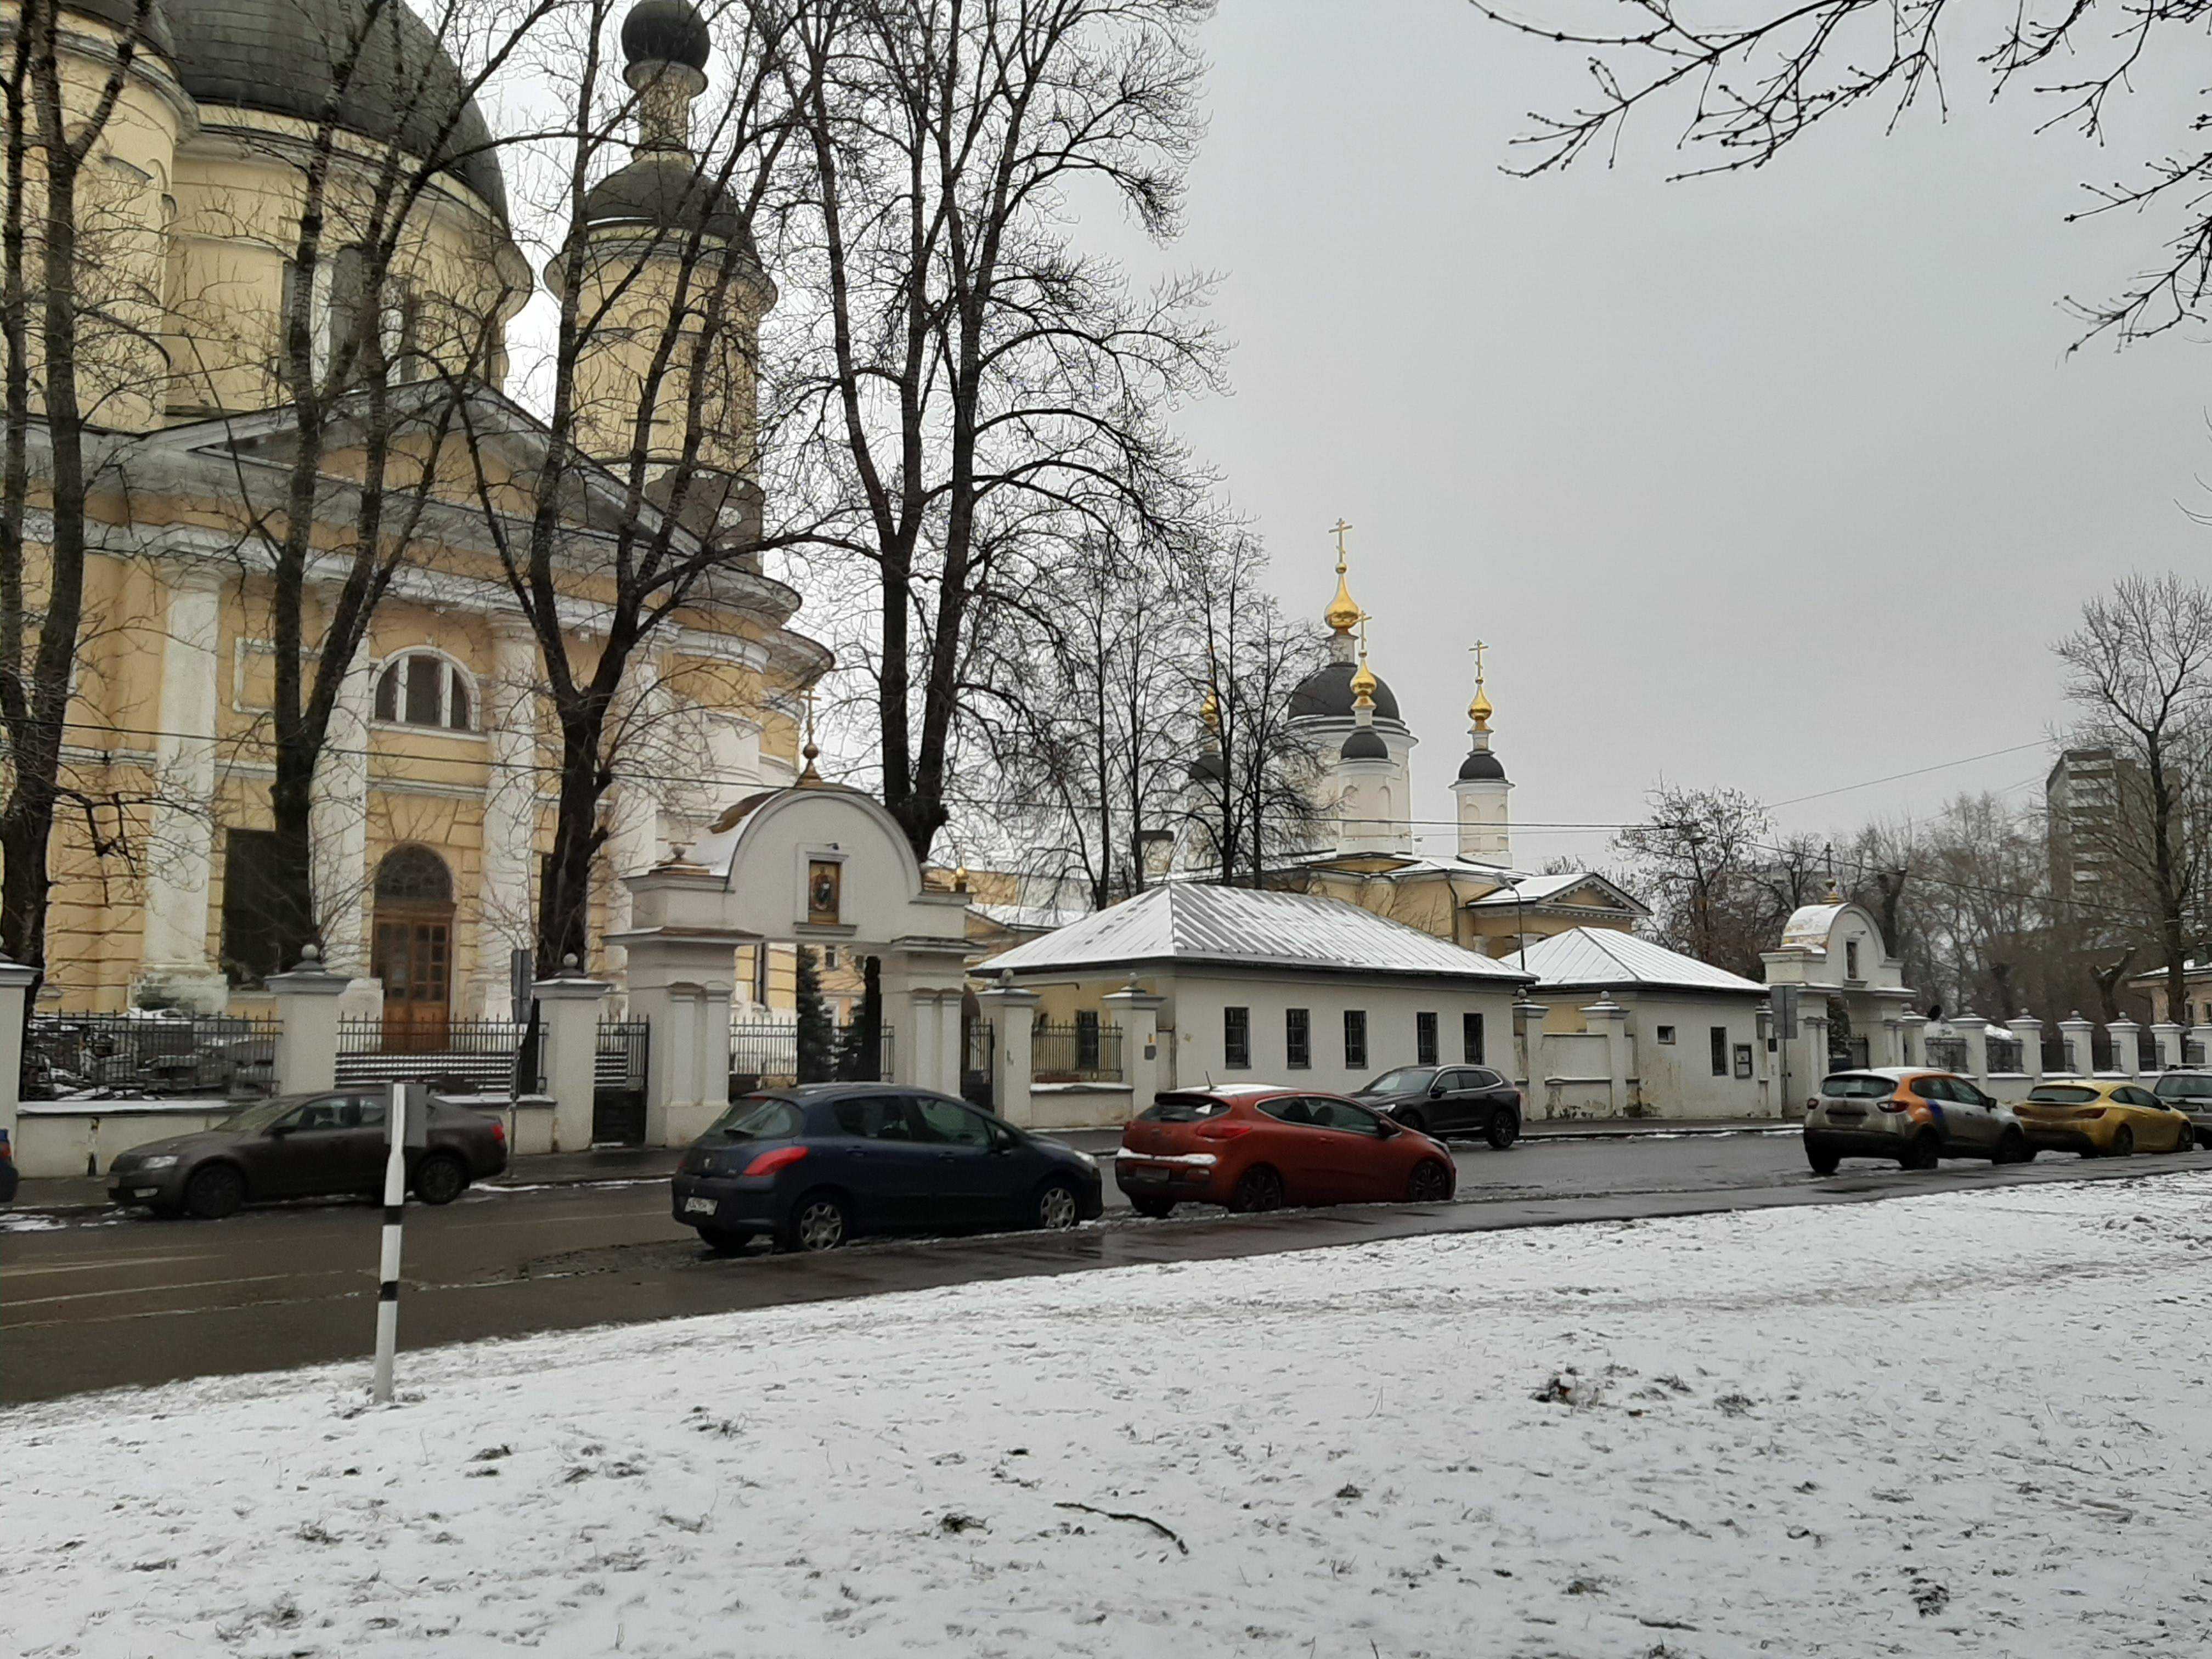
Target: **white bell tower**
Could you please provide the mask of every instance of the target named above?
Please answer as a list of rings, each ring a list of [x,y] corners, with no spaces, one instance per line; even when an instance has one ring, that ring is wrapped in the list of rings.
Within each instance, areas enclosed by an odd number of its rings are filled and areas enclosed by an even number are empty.
[[[1480,641],[1471,648],[1476,659],[1476,690],[1468,711],[1472,726],[1472,746],[1451,788],[1457,802],[1458,852],[1462,859],[1503,866],[1511,865],[1509,797],[1512,787],[1498,757],[1492,751],[1489,721],[1494,709],[1486,695],[1484,657],[1487,646]]]

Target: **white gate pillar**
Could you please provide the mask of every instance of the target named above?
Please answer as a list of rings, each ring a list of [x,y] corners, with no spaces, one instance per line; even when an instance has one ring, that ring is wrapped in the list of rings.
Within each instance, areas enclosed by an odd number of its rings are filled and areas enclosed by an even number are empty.
[[[2141,1070],[2139,1036],[2140,1026],[2135,1022],[2124,1017],[2107,1026],[2113,1048],[2116,1070],[2132,1081],[2138,1077]]]
[[[2151,1028],[2157,1047],[2161,1071],[2177,1069],[2183,1064],[2183,1027],[2171,1021],[2161,1021],[2154,1024]]]
[[[21,1098],[21,1040],[25,1019],[25,1004],[32,986],[40,975],[39,969],[0,958],[0,1137],[20,1156],[16,1132]]]
[[[1608,1064],[1610,1116],[1622,1117],[1629,1101],[1626,1009],[1602,994],[1598,1002],[1582,1009],[1589,1030],[1606,1039]]]
[[[1898,1064],[1909,1066],[1921,1065],[1924,1060],[1924,1035],[1929,1016],[1917,1011],[1908,1010],[1899,1016],[1901,1054]]]
[[[1121,1032],[1122,1079],[1131,1088],[1130,1115],[1132,1119],[1149,1109],[1160,1087],[1160,1060],[1158,1040],[1158,1014],[1166,998],[1141,990],[1133,980],[1126,987],[1100,999]]]
[[[629,1017],[649,1024],[646,1137],[648,1146],[685,1146],[721,1115],[728,1103],[732,1005],[738,947],[761,943],[758,934],[714,923],[721,910],[724,879],[696,865],[674,860],[625,878],[635,914],[649,925],[607,937],[607,943],[626,950]]]
[[[2068,1018],[2059,1022],[2068,1060],[2069,1069],[2075,1075],[2087,1079],[2095,1076],[2091,1037],[2094,1024],[2075,1011]]]
[[[1033,1025],[1040,998],[1036,993],[1016,988],[1007,978],[994,988],[978,993],[978,1000],[992,1030],[994,1107],[998,1115],[1017,1127],[1029,1127],[1033,1121],[1031,1088]]]
[[[317,946],[305,946],[300,965],[289,972],[269,975],[264,984],[274,1000],[280,1029],[274,1042],[272,1092],[281,1094],[326,1091],[335,1087],[335,1063],[342,996],[350,983],[346,974],[325,971]]]
[[[551,1152],[586,1151],[592,1145],[599,1023],[602,1005],[611,984],[570,971],[553,979],[535,981],[531,989],[540,1007],[544,1064],[540,1089],[554,1101]],[[568,966],[573,971],[576,958],[569,956]]]
[[[1988,1081],[1988,1021],[1970,1010],[1963,1010],[1954,1017],[1954,1023],[1959,1029],[1967,1048],[1966,1073],[1985,1091]]]
[[[2042,1021],[2024,1013],[2008,1021],[2008,1028],[2021,1046],[2021,1070],[2033,1085],[2040,1084],[2042,1074]]]

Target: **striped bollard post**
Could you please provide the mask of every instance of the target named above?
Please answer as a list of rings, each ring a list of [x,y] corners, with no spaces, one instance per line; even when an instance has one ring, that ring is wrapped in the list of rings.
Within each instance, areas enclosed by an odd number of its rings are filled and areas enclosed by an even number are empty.
[[[373,1395],[375,1404],[389,1404],[392,1395],[406,1169],[405,1163],[410,1097],[416,1085],[394,1081],[391,1086],[386,1120],[387,1143]]]

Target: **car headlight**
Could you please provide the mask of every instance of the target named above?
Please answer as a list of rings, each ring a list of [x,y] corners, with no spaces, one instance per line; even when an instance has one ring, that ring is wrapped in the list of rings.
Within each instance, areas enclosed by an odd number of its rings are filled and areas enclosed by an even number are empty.
[[[176,1155],[158,1155],[143,1158],[136,1167],[142,1171],[151,1171],[173,1167],[179,1161]]]

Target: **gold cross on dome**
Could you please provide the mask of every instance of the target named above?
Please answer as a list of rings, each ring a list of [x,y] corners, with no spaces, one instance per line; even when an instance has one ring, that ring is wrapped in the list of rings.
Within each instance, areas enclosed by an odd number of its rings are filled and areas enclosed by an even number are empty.
[[[1486,642],[1478,640],[1469,648],[1475,658],[1478,687],[1481,686],[1484,681],[1484,656],[1486,650]]]
[[[1346,570],[1346,550],[1345,544],[1345,536],[1353,526],[1340,518],[1331,528],[1336,538],[1338,559],[1337,568],[1340,574]]]

